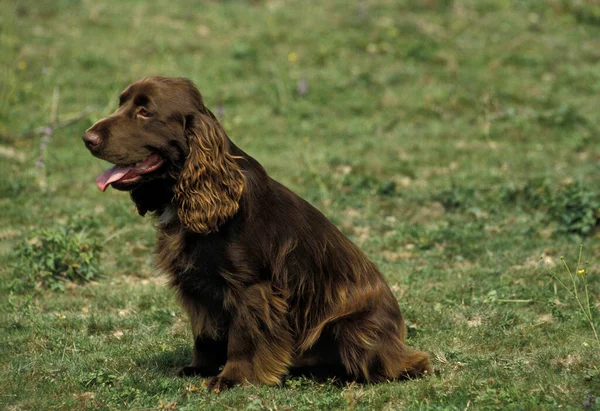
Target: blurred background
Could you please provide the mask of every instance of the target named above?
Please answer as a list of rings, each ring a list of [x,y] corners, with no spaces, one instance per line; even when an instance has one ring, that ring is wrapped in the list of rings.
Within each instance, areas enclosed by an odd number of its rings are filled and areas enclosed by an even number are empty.
[[[595,395],[600,395],[600,355],[589,322],[599,327],[597,314],[600,200],[600,3],[596,0],[397,0],[114,1],[80,0],[34,1],[0,1],[0,276],[2,332],[9,339],[0,355],[0,405],[19,408],[48,407],[207,407],[323,409],[346,407],[361,409],[433,406],[498,406],[511,404],[541,407],[596,405]],[[85,129],[117,108],[119,92],[134,80],[153,75],[188,77],[193,80],[233,141],[265,166],[270,175],[318,207],[381,267],[408,318],[410,343],[432,353],[439,376],[414,382],[339,388],[297,379],[285,384],[291,391],[254,387],[226,392],[219,402],[198,394],[201,382],[173,378],[172,370],[189,361],[191,342],[186,318],[152,266],[154,230],[148,219],[139,217],[127,195],[111,190],[100,194],[93,181],[109,165],[89,155],[80,138]],[[576,271],[581,243],[592,297],[589,321],[545,269],[556,265],[563,254]]]

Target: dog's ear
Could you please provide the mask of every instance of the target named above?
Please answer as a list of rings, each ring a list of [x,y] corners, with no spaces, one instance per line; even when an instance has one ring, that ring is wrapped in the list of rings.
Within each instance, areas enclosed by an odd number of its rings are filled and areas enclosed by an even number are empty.
[[[229,141],[222,128],[212,113],[208,109],[204,108],[203,112],[198,112],[185,118],[186,137],[189,145],[189,153],[175,187],[175,198],[178,208],[178,216],[183,225],[191,231],[204,234],[217,231],[222,224],[235,215],[239,208],[239,203],[245,184],[244,176],[234,156],[230,152]]]

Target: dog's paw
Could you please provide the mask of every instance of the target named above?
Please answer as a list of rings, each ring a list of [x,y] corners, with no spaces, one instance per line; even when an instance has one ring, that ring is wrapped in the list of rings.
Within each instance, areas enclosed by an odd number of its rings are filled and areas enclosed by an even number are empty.
[[[218,394],[234,386],[239,384],[238,382],[230,380],[225,377],[220,376],[216,376],[209,379],[206,385],[208,390]]]
[[[210,370],[204,367],[185,366],[177,369],[177,375],[180,377],[200,376],[207,377],[214,376],[218,370]]]

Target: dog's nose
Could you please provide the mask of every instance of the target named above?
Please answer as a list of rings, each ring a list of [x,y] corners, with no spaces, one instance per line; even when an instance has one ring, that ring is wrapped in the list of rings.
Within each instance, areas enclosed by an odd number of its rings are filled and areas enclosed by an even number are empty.
[[[87,148],[90,149],[96,148],[101,144],[102,140],[100,136],[97,133],[89,131],[86,131],[82,138]]]

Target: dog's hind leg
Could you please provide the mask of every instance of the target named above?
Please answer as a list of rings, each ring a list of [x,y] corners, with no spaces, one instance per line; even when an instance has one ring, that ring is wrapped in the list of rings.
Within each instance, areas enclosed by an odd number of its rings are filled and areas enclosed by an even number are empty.
[[[353,318],[343,319],[336,323],[333,328],[335,339],[338,343],[339,355],[348,373],[361,381],[371,382],[418,377],[432,372],[428,355],[424,352],[414,351],[403,342],[405,333],[404,325],[399,311],[391,313],[380,312],[377,309],[374,313],[369,311],[355,314]]]

